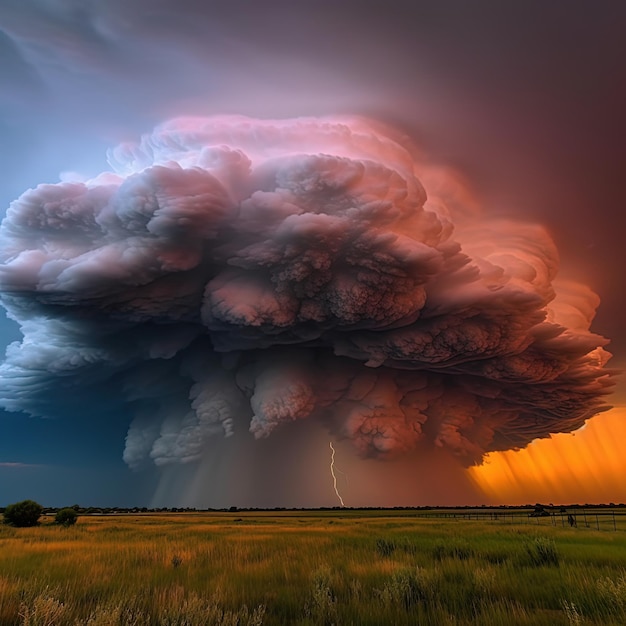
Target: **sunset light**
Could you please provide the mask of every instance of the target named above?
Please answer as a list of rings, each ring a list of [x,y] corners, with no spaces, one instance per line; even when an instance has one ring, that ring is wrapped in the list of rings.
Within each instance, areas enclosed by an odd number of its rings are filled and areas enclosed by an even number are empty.
[[[489,498],[492,503],[515,504],[540,503],[605,503],[626,501],[626,456],[622,445],[626,437],[626,407],[620,406],[591,419],[581,428],[570,434],[555,434],[545,439],[535,440],[524,449],[517,451],[492,452],[487,455],[482,465],[473,467],[468,470],[471,477]]]

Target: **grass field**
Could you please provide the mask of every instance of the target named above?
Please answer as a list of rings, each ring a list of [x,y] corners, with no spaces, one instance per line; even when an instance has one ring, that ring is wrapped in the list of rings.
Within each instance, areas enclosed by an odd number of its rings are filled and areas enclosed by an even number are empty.
[[[366,512],[339,510],[326,512],[247,512],[82,516],[75,527],[61,528],[44,519],[40,527],[20,529],[0,525],[0,626],[111,625],[183,625],[332,624],[491,625],[626,624],[626,525],[617,523],[617,531],[597,530],[594,525],[563,526],[560,520],[517,518],[476,520],[419,516],[412,511]]]

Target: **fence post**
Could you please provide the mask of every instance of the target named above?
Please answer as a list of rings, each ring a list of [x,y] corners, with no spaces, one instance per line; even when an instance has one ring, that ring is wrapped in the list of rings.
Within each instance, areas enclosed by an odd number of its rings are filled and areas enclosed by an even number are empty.
[[[613,509],[612,513],[613,519],[613,523],[614,529],[616,532],[616,523],[615,516],[615,512]]]

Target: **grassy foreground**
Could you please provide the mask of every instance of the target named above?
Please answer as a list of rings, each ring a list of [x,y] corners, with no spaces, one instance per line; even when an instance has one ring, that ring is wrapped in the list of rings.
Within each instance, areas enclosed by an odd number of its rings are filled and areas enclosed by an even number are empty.
[[[201,625],[314,624],[511,625],[626,624],[626,532],[556,526],[417,517],[409,511],[383,512],[334,511],[330,512],[232,513],[203,513],[80,517],[76,527],[64,528],[47,523],[25,530],[0,525],[0,626],[113,625]]]

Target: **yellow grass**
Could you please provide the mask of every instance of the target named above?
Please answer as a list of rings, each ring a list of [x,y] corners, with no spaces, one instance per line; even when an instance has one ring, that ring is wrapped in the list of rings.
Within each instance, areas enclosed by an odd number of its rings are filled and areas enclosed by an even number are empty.
[[[453,624],[626,624],[626,533],[564,528],[543,521],[543,525],[447,519],[421,518],[410,512],[380,513],[337,511],[321,513],[211,513],[154,515],[82,516],[74,528],[62,528],[47,522],[36,528],[16,529],[0,525],[0,626],[73,626],[205,624]]]

